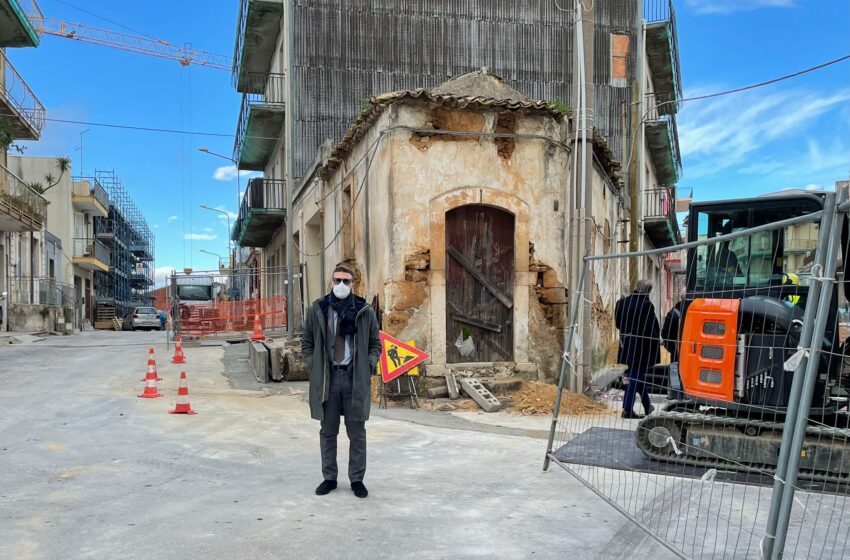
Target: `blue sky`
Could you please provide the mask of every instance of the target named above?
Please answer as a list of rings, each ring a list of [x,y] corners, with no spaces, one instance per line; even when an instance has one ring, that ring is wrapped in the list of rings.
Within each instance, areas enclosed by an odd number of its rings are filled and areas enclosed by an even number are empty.
[[[831,189],[835,180],[849,177],[850,169],[850,61],[814,73],[746,93],[686,104],[678,116],[684,166],[680,187],[700,199],[737,197],[812,185]],[[227,161],[196,151],[199,146],[230,156],[234,138],[143,132],[48,122],[40,142],[25,142],[27,155],[72,156],[75,176],[79,171],[80,130],[91,129],[84,135],[84,174],[91,174],[95,168],[115,170],[155,230],[158,268],[215,268],[218,258],[200,253],[202,249],[226,255],[227,231],[225,217],[197,207],[200,203],[235,212],[237,196],[235,173]],[[194,66],[183,68],[174,62],[48,36],[38,49],[8,49],[9,57],[48,109],[48,118],[123,124],[233,135],[241,99],[231,85],[229,72]],[[743,86],[802,69],[850,52],[846,23],[850,18],[850,6],[845,0],[676,0],[683,82],[686,97]],[[139,33],[217,53],[232,54],[237,0],[200,0],[124,2],[105,0],[38,0],[46,16],[118,31],[117,22]],[[106,21],[69,6],[68,2],[111,21]]]

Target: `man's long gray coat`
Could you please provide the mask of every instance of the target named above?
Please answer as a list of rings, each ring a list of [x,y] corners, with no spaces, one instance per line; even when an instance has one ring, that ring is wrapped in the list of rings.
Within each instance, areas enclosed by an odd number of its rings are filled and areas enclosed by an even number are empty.
[[[354,336],[352,400],[346,420],[357,421],[366,421],[369,417],[371,402],[371,377],[375,371],[381,350],[377,321],[373,308],[367,304],[358,313],[355,320],[356,332]],[[323,403],[327,401],[329,388],[329,375],[328,360],[325,354],[327,321],[320,307],[319,299],[310,306],[306,315],[302,340],[302,348],[309,374],[309,401],[312,418],[322,421],[324,413]]]

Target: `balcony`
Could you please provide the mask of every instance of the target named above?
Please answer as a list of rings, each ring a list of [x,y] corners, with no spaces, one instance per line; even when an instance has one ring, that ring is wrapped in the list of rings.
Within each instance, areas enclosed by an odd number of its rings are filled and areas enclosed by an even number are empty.
[[[244,93],[237,129],[237,134],[234,146],[233,159],[238,162],[239,170],[263,171],[275,148],[284,122],[285,110],[284,100],[285,90],[285,82],[283,74],[250,74],[248,81],[262,85],[259,93]]]
[[[28,186],[25,182],[10,171],[4,166],[0,164],[0,231],[41,231],[46,216],[48,203],[43,196]]]
[[[108,217],[109,202],[108,194],[96,178],[78,178],[74,180],[73,186],[72,203],[75,210],[88,213],[93,216],[105,218]]]
[[[643,223],[644,231],[655,248],[662,248],[671,246],[681,242],[676,214],[675,188],[661,188],[644,191]]]
[[[3,67],[3,82],[0,86],[0,113],[11,125],[14,139],[38,140],[45,121],[45,108],[38,99],[2,51],[0,51],[0,63]]]
[[[40,40],[40,33],[38,29],[38,24],[44,18],[36,0],[0,0],[0,47],[38,47]]]
[[[104,243],[93,238],[74,238],[74,250],[72,260],[73,264],[85,270],[92,271],[99,271],[108,272],[110,267],[111,255],[111,251]]]
[[[678,181],[681,171],[681,158],[678,140],[678,133],[675,115],[661,113],[662,108],[670,105],[670,100],[664,97],[651,94],[647,95],[645,128],[646,144],[659,184],[664,185],[673,185]]]
[[[285,223],[286,212],[282,207],[281,197],[286,184],[280,180],[273,180],[262,178],[256,178],[250,180],[244,196],[234,228],[232,238],[240,247],[265,247],[279,228]]]
[[[257,88],[260,84],[249,79],[250,73],[265,73],[269,71],[276,48],[284,8],[282,0],[241,0],[237,21],[236,43],[234,52],[233,81],[237,91],[243,93],[261,93]]]
[[[682,87],[675,13],[672,0],[644,0],[644,19],[646,23],[646,50],[649,67],[655,92],[668,95],[676,99],[681,99]],[[678,111],[678,104],[667,104],[659,109],[662,115],[671,115]]]

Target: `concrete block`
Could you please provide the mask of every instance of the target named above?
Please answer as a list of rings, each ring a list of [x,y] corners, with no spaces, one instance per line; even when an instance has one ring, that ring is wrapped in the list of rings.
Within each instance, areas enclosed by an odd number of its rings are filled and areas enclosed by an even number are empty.
[[[270,379],[269,351],[263,344],[259,342],[249,344],[249,362],[252,370],[259,383],[268,383]]]
[[[501,403],[479,380],[472,378],[464,378],[460,380],[460,387],[480,406],[487,412],[498,412],[501,408]]]
[[[308,370],[303,356],[299,350],[291,348],[283,349],[280,359],[281,373],[283,381],[308,381],[310,372]]]
[[[270,376],[272,380],[277,381],[283,380],[281,356],[285,346],[282,341],[275,341],[273,342],[267,341],[262,343],[269,350],[270,370]]]
[[[497,377],[479,380],[492,394],[505,394],[519,390],[524,380],[523,378],[516,376],[512,376],[508,377]]]
[[[429,398],[444,398],[449,396],[449,389],[445,386],[435,386],[427,389],[426,393]]]
[[[449,398],[454,399],[459,398],[459,390],[457,380],[453,372],[448,371],[445,375],[447,385],[448,393]]]

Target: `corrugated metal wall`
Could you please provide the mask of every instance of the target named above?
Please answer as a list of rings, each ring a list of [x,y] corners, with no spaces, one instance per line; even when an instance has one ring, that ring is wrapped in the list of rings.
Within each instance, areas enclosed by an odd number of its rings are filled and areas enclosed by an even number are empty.
[[[314,160],[317,148],[325,139],[340,140],[361,108],[363,100],[377,93],[434,86],[448,79],[485,66],[516,89],[534,99],[570,102],[574,43],[572,13],[559,10],[551,0],[296,0],[296,67],[293,71],[298,97],[295,174],[300,177]],[[615,136],[622,134],[620,113],[623,102],[627,108],[630,94],[627,87],[611,87],[608,83],[610,51],[609,31],[632,31],[636,0],[595,0],[595,15],[600,29],[595,42],[596,59],[606,64],[596,72],[596,125],[616,148],[622,144]],[[572,5],[571,0],[558,0],[563,7]]]

